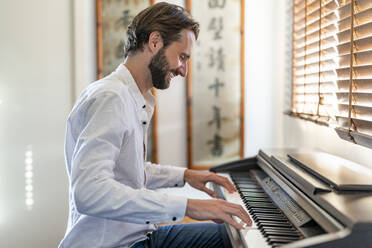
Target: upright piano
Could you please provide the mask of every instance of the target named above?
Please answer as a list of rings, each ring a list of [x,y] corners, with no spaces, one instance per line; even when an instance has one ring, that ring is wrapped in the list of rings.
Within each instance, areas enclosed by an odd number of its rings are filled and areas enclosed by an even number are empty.
[[[260,150],[257,156],[224,164],[210,169],[228,178],[236,187],[238,191],[230,194],[223,188],[217,185],[212,185],[217,196],[231,202],[242,205],[247,211],[253,221],[253,225],[238,231],[233,227],[226,224],[227,230],[234,248],[240,247],[251,248],[281,247],[286,248],[304,247],[319,248],[355,248],[360,247],[367,248],[372,247],[372,170],[342,158],[321,152],[292,149],[270,149],[266,150]],[[234,216],[236,220],[241,221]]]

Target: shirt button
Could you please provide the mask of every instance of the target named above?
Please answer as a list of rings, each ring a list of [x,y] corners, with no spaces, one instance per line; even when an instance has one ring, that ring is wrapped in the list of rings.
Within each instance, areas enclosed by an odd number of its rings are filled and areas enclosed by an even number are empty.
[[[172,220],[175,221],[178,219],[175,217],[174,216]]]
[[[145,121],[143,121],[142,124],[145,125],[148,123]]]
[[[148,221],[146,221],[146,224],[150,224],[150,222]]]

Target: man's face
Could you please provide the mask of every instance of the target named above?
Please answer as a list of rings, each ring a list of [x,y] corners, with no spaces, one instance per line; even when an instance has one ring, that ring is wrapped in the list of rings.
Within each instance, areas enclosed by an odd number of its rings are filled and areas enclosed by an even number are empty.
[[[185,77],[187,73],[187,62],[190,57],[191,52],[195,42],[195,37],[194,33],[190,30],[183,30],[181,33],[181,39],[172,43],[166,47],[162,47],[152,58],[149,64],[149,68],[152,76],[153,86],[158,89],[166,89],[170,86],[170,82],[173,77],[180,75]]]

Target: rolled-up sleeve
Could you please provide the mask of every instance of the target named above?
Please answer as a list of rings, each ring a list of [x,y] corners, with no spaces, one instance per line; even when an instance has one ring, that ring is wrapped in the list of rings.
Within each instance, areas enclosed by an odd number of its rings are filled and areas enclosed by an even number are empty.
[[[114,172],[115,162],[118,158],[122,144],[125,140],[127,130],[124,118],[124,111],[125,107],[120,97],[114,93],[107,93],[107,92],[87,102],[84,108],[84,118],[80,120],[83,128],[79,132],[73,152],[71,164],[71,189],[74,203],[78,212],[82,214],[121,221],[142,224],[152,224],[162,222],[175,222],[181,220],[185,215],[187,200],[185,197],[178,197],[165,195],[148,189],[134,189],[115,180]],[[171,170],[167,175],[176,177],[168,182],[171,183],[183,183],[183,172],[180,170]],[[162,184],[162,180],[155,179],[154,185]],[[159,178],[157,177],[150,176],[150,178]]]

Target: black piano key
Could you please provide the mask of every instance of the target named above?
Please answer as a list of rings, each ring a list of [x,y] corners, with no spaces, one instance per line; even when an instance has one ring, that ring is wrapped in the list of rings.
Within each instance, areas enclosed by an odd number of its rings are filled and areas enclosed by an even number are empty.
[[[268,235],[276,235],[276,234],[281,236],[286,235],[292,236],[294,237],[298,237],[303,236],[295,231],[291,230],[279,230],[264,228],[266,229],[262,229],[262,233]]]
[[[277,227],[264,227],[266,228],[259,230],[263,233],[272,233],[270,234],[279,233],[284,233],[291,234],[291,236],[298,236],[298,237],[302,236],[302,234],[293,229],[286,228],[282,228],[278,229]]]
[[[291,240],[279,239],[275,238],[277,239],[271,239],[267,242],[271,245],[277,245],[284,244],[292,242]]]
[[[261,202],[263,201],[259,202],[251,201],[249,199],[245,200],[248,201],[245,203],[250,204],[253,206],[253,205],[262,206],[266,205],[275,206],[274,204],[266,199],[262,199],[267,201],[265,202]]]
[[[260,222],[256,225],[260,228],[271,227],[269,226],[276,227],[291,227],[291,225],[287,223],[278,223],[270,222],[272,223],[267,222],[263,223]]]
[[[260,198],[262,201],[258,203],[254,201],[250,201],[250,198],[245,198],[248,204],[250,203],[252,204],[256,204],[260,205],[258,204],[266,205],[270,205],[274,206],[274,205],[269,199],[261,198]]]
[[[261,213],[257,213],[256,216],[259,217],[264,217],[276,219],[274,218],[281,218],[279,219],[283,218],[287,219],[288,218],[281,214],[275,214]]]
[[[286,219],[276,219],[261,217],[252,216],[252,218],[255,222],[270,221],[286,222],[288,223],[288,220]]]
[[[261,220],[257,220],[257,226],[258,224],[265,225],[281,225],[283,227],[291,227],[287,225],[290,225],[290,223],[283,221],[269,221]]]
[[[239,188],[239,189],[238,191],[242,193],[245,192],[260,193],[265,193],[264,190],[253,188]]]
[[[300,234],[297,230],[292,227],[267,227],[264,229],[261,230],[266,230],[271,231],[269,230],[276,231],[290,231],[295,232]]]
[[[245,196],[249,197],[266,198],[268,197],[267,194],[261,193],[247,192],[243,192],[241,193],[243,197]]]
[[[276,217],[272,217],[260,216],[253,216],[255,217],[251,217],[255,220],[275,220],[284,221],[288,221],[288,219],[287,218],[279,217],[280,216]]]
[[[274,235],[284,236],[299,237],[303,236],[297,233],[292,231],[293,232],[289,231],[274,231],[263,229],[262,229],[261,233],[262,232],[264,236],[270,236],[268,235],[276,236]]]
[[[281,224],[285,225],[289,224],[290,226],[290,223],[286,221],[277,221],[261,220],[256,221],[260,224]]]
[[[274,244],[272,243],[279,244],[285,244],[293,242],[298,240],[300,239],[293,239],[286,237],[274,237],[276,238],[272,237],[274,238],[268,238],[269,244]]]
[[[246,205],[250,205],[255,203],[256,204],[272,204],[271,202],[266,199],[264,199],[260,198],[262,199],[257,198],[259,199],[253,199],[255,200],[249,199],[243,199],[243,201],[245,204]]]
[[[263,203],[272,203],[270,200],[262,198],[257,198],[251,199],[253,198],[248,199],[244,199],[243,197],[243,202],[248,203],[252,202]]]
[[[279,210],[275,209],[265,209],[252,207],[252,208],[249,209],[249,213],[250,212],[254,213],[252,214],[257,213],[266,213],[277,214],[282,213]]]
[[[291,237],[275,236],[271,237],[268,237],[269,243],[271,242],[269,241],[274,242],[279,242],[281,241],[286,243],[293,242],[299,240],[299,238]]]
[[[249,196],[241,194],[240,194],[242,199],[247,201],[252,200],[264,200],[272,202],[271,201],[269,197],[261,197]]]
[[[246,205],[248,209],[248,210],[252,208],[264,209],[273,210],[277,210],[277,208],[273,206],[267,205],[255,205],[257,204],[250,205],[248,202]]]
[[[270,202],[253,202],[247,201],[247,204],[253,207],[270,207],[276,209],[278,208],[272,203]]]

